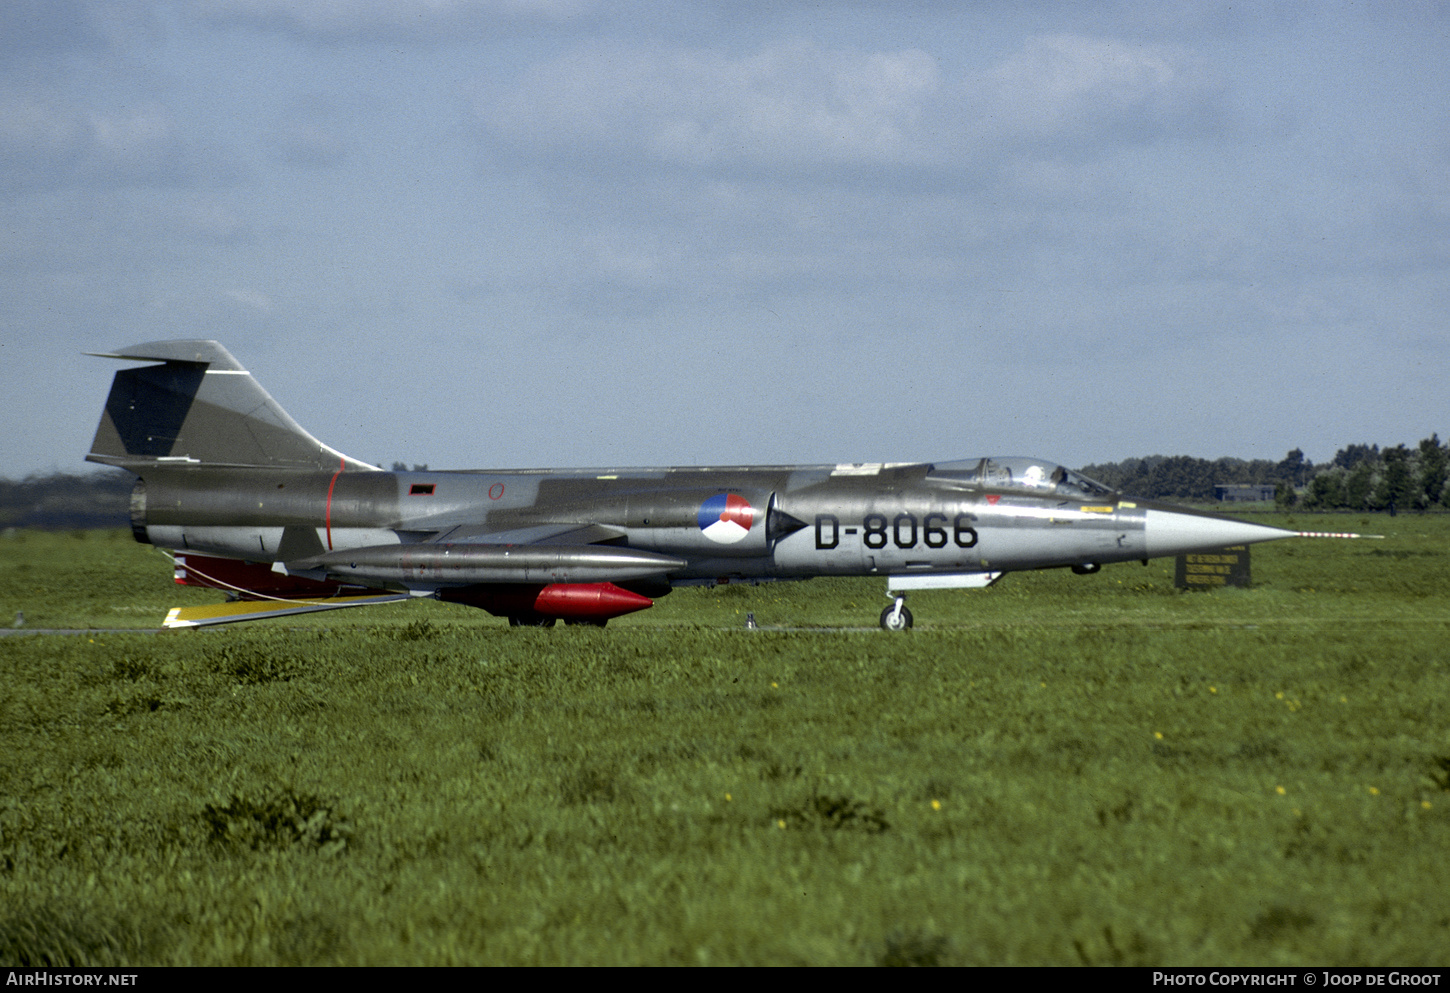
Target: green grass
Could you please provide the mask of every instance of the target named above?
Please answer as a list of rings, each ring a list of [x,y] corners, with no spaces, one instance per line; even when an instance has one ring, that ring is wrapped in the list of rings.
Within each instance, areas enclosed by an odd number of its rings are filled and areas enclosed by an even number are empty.
[[[1450,964],[1450,888],[1444,886],[1450,815],[1450,516],[1294,517],[1290,527],[1386,532],[1384,542],[1286,541],[1253,549],[1254,588],[1185,594],[1171,587],[1171,560],[1106,568],[1090,578],[1059,571],[1009,576],[994,589],[912,595],[918,628],[901,636],[874,629],[884,598],[880,579],[678,591],[652,609],[595,629],[515,630],[481,612],[426,601],[201,631],[0,638],[0,963],[179,964]],[[218,598],[171,584],[166,562],[124,534],[20,534],[0,539],[0,621],[23,609],[28,627],[154,627],[170,606]],[[767,629],[743,630],[747,610]]]

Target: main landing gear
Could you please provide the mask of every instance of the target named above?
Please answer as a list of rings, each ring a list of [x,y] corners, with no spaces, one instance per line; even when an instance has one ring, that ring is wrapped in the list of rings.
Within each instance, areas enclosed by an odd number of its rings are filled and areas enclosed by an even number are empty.
[[[892,605],[884,609],[880,617],[880,624],[883,629],[894,632],[909,630],[913,625],[913,618],[911,612],[905,606],[905,597],[897,594]]]

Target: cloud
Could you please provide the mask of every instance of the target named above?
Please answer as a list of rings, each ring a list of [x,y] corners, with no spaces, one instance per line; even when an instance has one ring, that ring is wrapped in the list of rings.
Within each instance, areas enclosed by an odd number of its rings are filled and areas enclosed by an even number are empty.
[[[490,30],[502,24],[543,20],[556,22],[573,18],[594,8],[593,0],[203,0],[188,10],[192,18],[222,27],[239,26],[286,33],[319,42],[421,41],[434,43],[485,38]]]
[[[78,0],[7,0],[0,8],[0,51],[22,55],[42,51],[46,52],[99,46],[102,40],[91,21],[90,5]]]
[[[1220,125],[1223,89],[1204,61],[1182,48],[1069,35],[1030,38],[1021,49],[981,72],[948,79],[934,55],[918,49],[883,51],[827,50],[808,42],[765,45],[752,54],[733,56],[706,50],[592,44],[530,68],[512,80],[480,86],[473,97],[476,116],[494,147],[535,156],[559,156],[592,168],[600,157],[696,168],[802,169],[845,166],[970,172],[991,159],[1027,153],[1081,160],[1107,148],[1203,134]]]
[[[231,178],[235,170],[203,143],[188,137],[170,110],[154,102],[107,109],[79,106],[49,92],[0,91],[0,189],[55,188],[80,184],[105,187],[124,186],[175,186]]]
[[[340,127],[337,113],[323,97],[307,97],[295,101],[290,109],[278,118],[267,138],[273,157],[287,164],[307,168],[331,168],[342,164],[352,151],[351,144],[345,137]]]
[[[1222,86],[1204,61],[1181,47],[1130,44],[1116,39],[1057,35],[1030,38],[1021,50],[965,82],[963,112],[971,116],[969,130],[981,141],[1060,146],[1070,141],[1078,153],[1107,144],[1141,144],[1164,136],[1199,134],[1219,122]]]
[[[585,157],[596,154],[692,167],[739,164],[794,167],[826,164],[911,162],[924,154],[914,130],[924,106],[940,84],[936,60],[919,50],[871,53],[826,51],[808,43],[766,46],[754,54],[736,58],[709,51],[590,46],[536,66],[502,91],[490,88],[476,94],[475,109],[486,132],[501,143],[540,153]]]
[[[234,303],[262,315],[270,315],[273,308],[272,301],[267,295],[253,290],[231,289],[223,292],[223,296]]]
[[[155,16],[149,5],[135,0],[5,0],[0,6],[0,52],[19,60],[53,57],[56,52],[100,50],[151,29]]]
[[[291,121],[282,125],[273,133],[272,142],[275,155],[287,164],[310,168],[324,168],[339,165],[346,159],[348,151],[346,142],[334,131],[316,122]]]
[[[1138,217],[1120,172],[1102,164],[1120,151],[1197,137],[1222,116],[1223,88],[1207,63],[1186,49],[1074,35],[1030,38],[975,71],[949,72],[926,51],[829,49],[813,42],[777,43],[742,52],[596,42],[475,88],[473,109],[493,167],[547,171],[552,206],[563,215],[585,219],[593,230],[577,237],[564,284],[589,284],[588,300],[598,300],[601,286],[628,286],[634,294],[689,288],[717,295],[744,286],[752,293],[854,292],[862,287],[916,286],[952,295],[964,286],[1011,285],[1021,277],[1123,282],[1159,279],[1186,269],[1206,277],[1239,272],[1246,253],[1233,228],[1205,222],[1187,247],[1161,234],[1162,217]]]
[[[6,162],[7,170],[16,169],[40,172],[67,167],[82,157],[88,137],[84,122],[78,112],[42,98],[12,93],[0,93],[0,161]]]

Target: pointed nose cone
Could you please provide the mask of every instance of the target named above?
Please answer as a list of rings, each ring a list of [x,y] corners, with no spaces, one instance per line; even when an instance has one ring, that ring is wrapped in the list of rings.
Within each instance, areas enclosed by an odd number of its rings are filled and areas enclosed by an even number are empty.
[[[1145,523],[1145,541],[1147,557],[1168,556],[1267,541],[1296,536],[1296,532],[1215,515],[1185,510],[1158,507],[1147,509]]]

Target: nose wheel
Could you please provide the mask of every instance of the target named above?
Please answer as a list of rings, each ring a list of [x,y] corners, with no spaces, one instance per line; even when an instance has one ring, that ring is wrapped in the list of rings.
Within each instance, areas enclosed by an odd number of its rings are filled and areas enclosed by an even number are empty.
[[[894,632],[909,630],[913,625],[913,618],[911,612],[905,606],[905,596],[896,596],[892,605],[884,609],[880,617],[880,624],[883,629]]]

